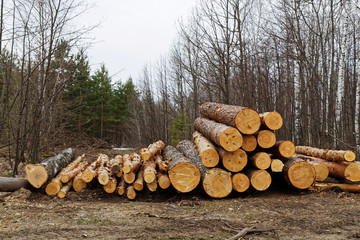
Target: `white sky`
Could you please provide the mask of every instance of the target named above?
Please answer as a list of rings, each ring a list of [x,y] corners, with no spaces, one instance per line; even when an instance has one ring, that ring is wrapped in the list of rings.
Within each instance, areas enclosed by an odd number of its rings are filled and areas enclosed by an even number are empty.
[[[111,80],[115,81],[122,80],[124,83],[130,76],[134,79],[137,79],[145,64],[157,61],[161,55],[165,55],[169,50],[172,43],[176,36],[176,23],[181,17],[186,20],[197,1],[193,0],[87,0],[95,5],[85,15],[81,17],[81,24],[93,24],[101,22],[100,26],[92,32],[91,36],[95,37],[96,43],[87,51],[92,71],[97,70],[102,62],[109,71],[110,76],[114,75]]]

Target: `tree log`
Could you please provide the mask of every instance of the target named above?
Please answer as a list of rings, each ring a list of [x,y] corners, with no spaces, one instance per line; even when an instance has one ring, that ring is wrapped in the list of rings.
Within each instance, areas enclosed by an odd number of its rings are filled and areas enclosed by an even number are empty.
[[[168,173],[170,181],[173,186],[177,191],[185,193],[185,192],[189,192],[196,188],[199,183],[201,178],[201,174],[199,168],[193,163],[192,163],[190,159],[185,157],[183,154],[171,146],[167,146],[164,151],[164,159],[169,162],[168,167]]]
[[[255,135],[257,138],[257,142],[260,148],[266,149],[270,148],[274,146],[276,142],[276,137],[274,133],[268,130],[262,130],[255,134]]]
[[[79,173],[74,177],[73,184],[73,188],[76,192],[80,192],[82,189],[86,188],[87,184],[82,178],[82,174],[84,173],[81,172]]]
[[[123,157],[120,155],[116,155],[115,158],[114,158],[110,160],[110,164],[111,172],[114,174],[118,174],[116,173],[122,172],[123,161]]]
[[[22,178],[4,177],[0,177],[0,192],[13,192],[21,188],[27,189],[31,189],[30,185],[27,179],[26,178]]]
[[[109,158],[107,155],[103,154],[101,156],[102,160],[103,161],[101,161],[96,173],[98,181],[101,185],[105,185],[108,184],[110,176],[110,170],[107,166],[108,162],[109,162]]]
[[[126,189],[126,185],[124,179],[122,179],[124,178],[120,179],[117,189],[117,193],[121,196],[122,195],[124,195]]]
[[[250,181],[251,186],[255,189],[259,191],[263,191],[267,189],[268,189],[271,184],[272,180],[271,175],[265,170],[252,169],[248,169],[245,173],[248,177]]]
[[[333,161],[337,162],[346,161],[350,162],[355,160],[356,156],[355,153],[349,150],[345,151],[341,150],[337,150],[321,149],[312,147],[304,146],[296,146],[296,153],[301,154],[307,155],[315,157],[324,159],[329,161]]]
[[[211,140],[228,151],[234,151],[240,148],[243,140],[242,136],[238,130],[234,128],[228,126],[205,118],[197,118],[194,123],[194,129],[200,132],[207,138]]]
[[[128,199],[132,200],[136,198],[136,192],[133,185],[129,185],[126,189],[126,195]]]
[[[214,145],[198,131],[195,131],[192,136],[197,151],[201,159],[204,166],[209,167],[214,167],[218,164],[219,160],[219,156],[217,151]]]
[[[261,129],[264,129],[277,130],[281,128],[283,124],[283,120],[281,115],[277,112],[267,112],[259,114],[261,121]]]
[[[156,155],[155,158],[155,163],[157,167],[159,172],[167,172],[168,167],[167,163],[168,164],[165,160],[164,162],[161,156],[162,155]]]
[[[57,194],[58,197],[62,199],[62,198],[66,198],[65,197],[68,193],[72,186],[72,181],[68,182],[65,186],[64,185],[61,189]]]
[[[132,166],[131,160],[131,156],[129,154],[125,154],[124,156],[123,154],[123,164],[122,171],[125,175],[125,173],[129,173],[131,170],[131,164]]]
[[[257,140],[255,136],[251,135],[243,135],[243,140],[241,148],[247,152],[251,152],[255,150],[257,146]]]
[[[156,180],[156,168],[155,161],[152,159],[145,162],[144,161],[143,168],[143,176],[144,180],[146,183],[150,183]]]
[[[87,162],[82,162],[78,164],[77,167],[70,171],[66,171],[63,175],[62,173],[61,179],[60,179],[62,183],[66,183],[71,180],[79,173],[83,171],[85,171],[84,170],[88,164]]]
[[[157,176],[157,180],[158,184],[161,189],[166,189],[170,187],[171,183],[169,178],[166,172],[158,172]]]
[[[354,193],[360,193],[360,184],[353,184],[335,183],[321,183],[315,182],[315,183],[307,189],[315,191],[324,190],[328,190],[336,188],[339,188],[344,191]]]
[[[324,181],[329,175],[329,170],[327,166],[323,163],[309,160],[306,161],[311,164],[314,167],[315,171],[315,180],[318,181]]]
[[[138,154],[134,153],[129,156],[128,154],[124,155],[124,164],[122,169],[123,173],[129,173],[131,172],[136,173],[139,168],[140,167],[142,163],[141,158]],[[125,157],[126,156],[126,159]]]
[[[165,146],[165,144],[160,140],[158,141],[153,143],[148,146],[148,148],[142,148],[140,151],[141,159],[142,157],[143,161],[146,161],[150,159],[156,155],[160,153],[164,150]]]
[[[290,141],[277,141],[274,146],[267,151],[268,152],[272,154],[272,157],[277,158],[288,158],[292,156],[295,152],[295,145]]]
[[[218,149],[217,147],[221,160],[222,160],[222,164],[225,169],[232,172],[239,172],[244,169],[245,166],[247,165],[248,159],[247,155],[245,151],[241,149],[231,152],[229,152],[219,147]]]
[[[123,178],[127,184],[131,184],[135,181],[136,177],[136,174],[134,172],[131,172],[123,174]]]
[[[87,183],[91,182],[96,176],[97,172],[96,170],[100,164],[101,164],[104,159],[102,156],[102,154],[100,154],[97,159],[97,160],[93,162],[84,170],[82,175],[82,179]]]
[[[146,183],[147,187],[151,192],[155,192],[157,189],[158,184],[157,183],[156,178],[154,181],[150,183]]]
[[[109,176],[109,180],[107,184],[103,186],[103,188],[107,193],[111,193],[115,192],[115,191],[117,187],[117,180],[115,176],[111,175]]]
[[[259,152],[257,153],[256,153],[249,158],[251,163],[253,167],[264,170],[269,168],[271,164],[271,159],[269,155],[265,152]]]
[[[71,179],[67,176],[68,174],[68,173],[77,168],[78,165],[82,162],[85,157],[85,154],[81,154],[83,155],[77,157],[75,161],[72,162],[67,166],[63,169],[62,169],[58,175],[60,175],[60,180],[62,183],[66,183]]]
[[[44,160],[38,164],[29,164],[25,166],[26,177],[30,184],[36,188],[40,188],[48,179],[51,179],[65,167],[73,160],[76,154],[75,150],[71,148],[63,150],[58,154],[56,156],[50,157]]]
[[[137,173],[136,179],[134,183],[134,186],[135,190],[139,191],[143,190],[144,183],[143,176],[143,171],[141,167]]]
[[[250,181],[248,177],[243,173],[237,173],[233,175],[232,174],[231,180],[232,178],[232,185],[234,190],[238,192],[245,192],[250,186]]]
[[[270,167],[272,172],[282,172],[284,165],[284,163],[279,159],[271,159],[271,167]]]
[[[307,188],[313,184],[315,180],[315,169],[310,164],[303,160],[298,158],[289,158],[287,162],[285,164],[283,170],[283,174],[285,178],[286,181],[292,186],[296,188],[302,189],[306,189]]]
[[[232,183],[231,174],[228,172],[222,169],[218,168],[210,168],[212,169],[207,169],[203,178],[202,184],[205,191],[210,197],[217,198],[223,198],[227,196],[231,193],[233,187]]]
[[[202,116],[225,124],[231,126],[236,127],[241,133],[246,134],[252,134],[258,131],[261,123],[259,115],[256,111],[249,108],[231,105],[222,104],[210,102],[205,102],[200,107],[200,112]]]

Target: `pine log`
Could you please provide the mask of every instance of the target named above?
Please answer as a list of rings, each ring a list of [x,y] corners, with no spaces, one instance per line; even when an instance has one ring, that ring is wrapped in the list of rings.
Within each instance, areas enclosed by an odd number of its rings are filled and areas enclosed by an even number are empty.
[[[346,161],[342,162],[338,162],[328,161],[320,158],[314,157],[298,154],[295,155],[295,156],[302,159],[310,160],[314,162],[318,162],[323,164],[326,165],[329,171],[329,176],[336,178],[343,179],[345,179],[353,182],[360,181],[360,165],[356,162],[348,162]]]
[[[265,152],[258,152],[251,156],[250,157],[249,159],[253,167],[264,170],[269,168],[271,165],[271,159],[269,155]]]
[[[306,161],[311,164],[314,167],[315,171],[315,180],[318,181],[324,181],[329,175],[329,170],[327,166],[323,163],[309,160]]]
[[[248,159],[247,155],[245,151],[241,149],[231,152],[229,152],[219,147],[218,149],[217,147],[221,160],[222,160],[222,164],[225,169],[232,172],[239,172],[244,169],[245,166],[247,165]]]
[[[283,168],[283,174],[288,184],[296,188],[302,189],[306,189],[307,188],[313,184],[315,180],[315,169],[310,164],[303,160],[298,158],[289,158],[287,162],[285,164]]]
[[[257,138],[257,142],[260,147],[264,149],[266,149],[270,148],[274,146],[276,142],[276,137],[274,133],[268,130],[262,130],[255,134]]]
[[[96,161],[92,162],[83,172],[82,177],[83,180],[87,183],[91,182],[96,176],[97,172],[96,170],[102,162],[104,159],[100,153]]]
[[[267,189],[268,189],[271,184],[272,180],[271,175],[265,170],[252,169],[248,169],[245,173],[249,179],[250,181],[251,186],[255,189],[259,191],[263,191]]]
[[[253,135],[243,135],[243,140],[241,148],[247,152],[251,152],[255,150],[257,146],[257,140],[255,136]]]
[[[279,159],[271,159],[271,167],[270,167],[272,172],[282,172],[284,165],[284,163]]]
[[[315,182],[315,183],[307,189],[315,191],[324,190],[328,190],[336,188],[339,188],[344,191],[354,193],[360,193],[360,184],[354,184],[336,183],[323,183]]]
[[[66,198],[65,197],[68,193],[72,186],[72,181],[68,182],[65,186],[64,185],[61,189],[57,194],[58,197],[62,199],[62,198]]]
[[[123,178],[127,184],[131,184],[135,181],[136,177],[136,174],[134,172],[131,172],[123,174]]]
[[[77,167],[70,171],[66,171],[63,175],[62,173],[61,179],[60,179],[62,183],[66,183],[71,180],[79,173],[83,171],[85,171],[84,170],[88,164],[87,162],[82,162],[78,164]]]
[[[196,188],[199,183],[201,178],[201,174],[199,168],[193,163],[192,163],[190,159],[185,157],[183,154],[171,146],[167,146],[164,151],[164,160],[169,162],[168,165],[168,173],[170,181],[173,186],[177,191],[185,193],[191,191]]]
[[[0,177],[0,192],[13,192],[21,188],[27,189],[31,189],[31,187],[27,179],[26,178],[22,178],[4,177]]]
[[[109,180],[107,184],[103,186],[104,191],[108,193],[112,193],[115,192],[115,191],[117,187],[117,180],[115,176],[111,175],[109,176]]]
[[[26,177],[30,184],[36,188],[40,188],[48,179],[51,179],[65,167],[73,160],[76,154],[75,150],[71,148],[63,150],[58,154],[56,156],[50,157],[44,160],[38,164],[29,164],[25,166]]]
[[[197,151],[201,159],[204,166],[209,167],[214,167],[218,164],[219,160],[219,156],[217,151],[214,145],[198,131],[195,131],[192,136]]]
[[[167,162],[163,161],[162,156],[160,155],[156,155],[154,159],[155,159],[155,163],[159,172],[167,172],[168,167],[167,163],[168,164]]]
[[[141,167],[137,173],[136,179],[133,185],[134,185],[135,190],[139,191],[143,190],[144,183],[143,176],[143,171]]]
[[[355,153],[349,150],[345,151],[341,150],[337,150],[321,149],[312,147],[304,146],[296,146],[296,153],[301,154],[307,155],[315,157],[324,159],[329,161],[333,161],[337,162],[346,161],[350,162],[355,160],[356,156]]]
[[[227,196],[231,193],[233,187],[232,184],[231,174],[228,172],[222,169],[218,168],[210,168],[212,169],[207,169],[203,178],[202,184],[205,191],[210,197],[217,198],[223,198]]]
[[[128,199],[132,200],[136,198],[136,192],[133,185],[129,185],[126,189],[126,195]]]
[[[145,162],[144,161],[143,168],[143,176],[144,180],[146,183],[150,183],[154,181],[155,181],[156,177],[156,168],[155,161],[152,159]]]
[[[157,189],[158,184],[157,183],[156,178],[154,181],[150,183],[146,183],[147,187],[151,192],[155,192]]]
[[[232,185],[234,190],[238,192],[245,192],[250,186],[250,181],[248,177],[243,173],[237,173],[233,175],[232,174],[231,180],[232,178]]]
[[[117,189],[117,193],[121,196],[122,195],[124,195],[126,189],[126,185],[124,179],[122,179],[124,178],[120,179]]]
[[[74,177],[73,184],[73,188],[76,192],[80,192],[82,189],[86,188],[87,184],[86,183],[82,178],[82,174],[84,173],[81,172],[79,173]]]
[[[241,133],[246,134],[252,134],[258,131],[261,123],[259,115],[256,111],[249,108],[231,105],[222,104],[210,102],[205,102],[200,107],[200,112],[203,117],[217,121],[225,124],[231,126],[236,127]]]
[[[295,152],[295,145],[290,141],[277,141],[274,146],[267,151],[267,152],[271,153],[273,158],[288,158],[292,156]]]
[[[153,143],[148,146],[148,148],[142,148],[140,151],[141,158],[142,158],[144,162],[150,159],[156,155],[160,153],[164,150],[165,146],[165,144],[160,140],[158,141]]]
[[[158,184],[161,189],[166,189],[170,187],[171,183],[169,178],[166,172],[158,172],[157,176],[157,180]]]
[[[114,174],[118,174],[116,173],[122,172],[123,161],[123,157],[120,155],[116,155],[115,158],[114,158],[110,160],[110,164],[111,172]]]
[[[108,161],[109,163],[109,158],[107,155],[103,154],[101,156],[102,160],[96,172],[96,174],[98,181],[101,185],[105,185],[109,182],[110,174],[110,170],[107,166]]]
[[[259,114],[261,121],[261,129],[277,130],[281,128],[283,124],[283,120],[281,114],[280,114],[277,112],[264,112],[266,113],[261,113]]]
[[[141,163],[141,158],[138,154],[134,153],[129,156],[129,155],[124,155],[124,160],[124,164],[122,169],[123,173],[129,173],[131,172],[136,173],[140,166],[141,166],[142,162]],[[126,156],[126,159],[125,157]]]
[[[214,142],[219,146],[223,147],[226,151],[234,151],[240,148],[242,144],[243,139],[241,134],[236,128],[230,127],[224,124],[220,123],[204,118],[197,118],[194,123],[194,129],[202,133],[205,137]]]

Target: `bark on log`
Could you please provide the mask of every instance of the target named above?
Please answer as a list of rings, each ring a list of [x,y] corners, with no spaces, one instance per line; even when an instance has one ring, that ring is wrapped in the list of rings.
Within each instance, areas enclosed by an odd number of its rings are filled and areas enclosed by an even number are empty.
[[[259,152],[257,153],[256,153],[249,158],[252,165],[254,167],[258,169],[260,169],[265,170],[269,168],[271,164],[271,159],[269,155],[265,152]]]
[[[117,193],[120,195],[124,195],[126,189],[126,185],[124,179],[122,179],[124,178],[120,179],[117,189]]]
[[[107,184],[103,186],[104,191],[108,193],[112,193],[115,192],[115,191],[117,187],[117,181],[116,177],[115,177],[112,175],[110,175],[109,180]]]
[[[162,157],[160,156],[162,155],[156,155],[155,158],[155,163],[159,172],[167,172],[168,167],[167,163],[168,164],[167,162],[163,161]]]
[[[105,185],[109,182],[110,174],[110,170],[107,166],[108,162],[109,162],[109,158],[107,155],[103,154],[102,155],[102,161],[101,161],[99,166],[96,172],[97,177],[98,181],[101,185]]]
[[[360,193],[360,184],[353,184],[335,183],[321,183],[315,182],[315,183],[307,189],[314,191],[324,190],[328,190],[336,188],[339,188],[344,191],[354,193]]]
[[[143,171],[141,167],[137,173],[136,179],[134,183],[134,186],[135,190],[139,191],[143,190],[144,183],[143,176]]]
[[[238,130],[232,127],[204,118],[197,118],[194,123],[194,129],[200,132],[207,138],[223,148],[228,151],[234,151],[240,148],[243,140],[242,136]]]
[[[261,148],[266,149],[270,148],[274,146],[276,142],[276,137],[274,133],[268,130],[260,130],[256,135],[258,144]]]
[[[231,126],[236,127],[241,133],[246,134],[252,134],[258,131],[261,123],[259,115],[256,111],[249,108],[231,105],[222,104],[210,102],[205,102],[200,107],[200,112],[202,116],[225,124]]]
[[[30,185],[27,179],[25,178],[20,178],[4,177],[0,177],[0,192],[13,192],[21,188],[27,189],[31,189]]]
[[[116,174],[122,171],[123,161],[123,157],[120,155],[116,155],[115,158],[114,158],[110,160],[110,164],[111,172],[114,174]]]
[[[136,198],[136,192],[133,185],[129,185],[126,189],[126,195],[128,199],[132,200]]]
[[[96,176],[97,172],[96,170],[102,162],[104,159],[102,155],[103,154],[100,154],[96,161],[92,162],[83,172],[82,177],[83,180],[87,183],[91,182]]]
[[[148,148],[142,148],[140,151],[141,159],[142,157],[143,161],[146,161],[150,159],[156,155],[160,153],[164,150],[165,146],[165,144],[160,140],[158,141],[153,143],[148,146]]]
[[[259,191],[263,191],[269,188],[271,184],[272,180],[271,175],[265,170],[252,169],[248,169],[245,173],[248,177],[250,181],[251,186],[255,189]]]
[[[185,193],[192,191],[199,184],[201,177],[200,169],[180,152],[171,146],[167,146],[164,151],[164,160],[169,162],[168,167],[168,173],[170,181],[173,186],[177,191]]]
[[[264,129],[277,130],[281,128],[283,124],[283,120],[281,115],[277,112],[267,112],[259,114],[261,121],[261,129]]]
[[[156,177],[156,166],[154,160],[153,161],[152,159],[145,162],[144,161],[143,168],[143,176],[144,180],[146,183],[150,183],[154,181],[155,181]]]
[[[125,154],[124,156],[123,154],[123,164],[122,171],[125,175],[125,173],[129,173],[131,170],[131,156],[129,154]]]
[[[232,178],[232,185],[234,190],[238,192],[244,192],[249,189],[250,185],[250,181],[248,177],[243,173],[237,173],[233,175],[232,174],[231,180]]]
[[[78,164],[77,167],[70,171],[66,171],[63,175],[62,173],[61,179],[60,179],[62,183],[66,183],[71,180],[79,173],[83,171],[85,171],[84,170],[88,164],[87,162],[82,162]]]
[[[201,159],[204,166],[209,167],[215,167],[219,162],[219,156],[217,151],[214,145],[198,131],[195,131],[192,136],[197,151]]]
[[[231,152],[229,152],[219,147],[218,149],[217,147],[221,160],[222,160],[222,164],[225,169],[232,172],[239,172],[244,169],[244,168],[247,164],[248,160],[248,157],[245,151],[241,149]]]
[[[161,189],[166,189],[170,187],[171,183],[169,178],[166,172],[159,172],[157,175],[157,180],[158,184]]]
[[[80,192],[82,189],[86,188],[87,184],[86,183],[82,178],[82,174],[84,173],[81,172],[79,173],[74,177],[73,184],[73,188],[76,192]]]
[[[155,192],[157,189],[158,184],[157,183],[156,178],[154,181],[150,183],[146,183],[147,187],[151,192]]]
[[[62,198],[66,198],[65,197],[68,193],[72,186],[72,181],[68,182],[65,186],[64,185],[61,189],[57,194],[58,197],[62,199]]]
[[[315,180],[315,169],[310,164],[303,160],[298,158],[289,158],[287,162],[285,164],[283,170],[283,174],[285,178],[286,181],[292,186],[296,188],[302,189],[306,189],[307,188],[313,184]]]
[[[124,160],[124,164],[122,169],[123,171],[123,173],[129,173],[131,172],[136,173],[139,168],[140,167],[142,163],[141,158],[138,154],[134,153],[132,154]],[[124,157],[125,159],[125,154]],[[130,157],[130,161],[129,159]]]
[[[333,161],[337,162],[346,161],[350,162],[355,160],[356,156],[355,153],[349,150],[345,151],[341,150],[337,150],[321,149],[312,147],[304,146],[296,146],[296,153],[301,154],[307,155],[315,157],[324,159],[329,161]]]
[[[63,169],[62,169],[58,175],[60,175],[60,181],[63,183],[67,183],[70,179],[66,175],[73,170],[82,162],[85,157],[85,154],[81,154],[83,155],[77,157],[75,161],[72,162],[67,166]]]
[[[40,188],[48,179],[51,179],[65,167],[73,160],[76,154],[75,150],[71,148],[62,150],[59,154],[55,155],[57,156],[50,157],[44,160],[38,164],[29,164],[25,166],[26,177],[30,184],[36,188]]]
[[[272,154],[272,157],[277,158],[288,158],[292,156],[295,152],[295,145],[290,141],[277,141],[274,146],[267,151],[268,152]]]
[[[279,159],[271,159],[271,167],[270,167],[272,172],[282,172],[284,165],[284,163]]]
[[[243,140],[241,148],[247,152],[251,152],[255,150],[257,146],[257,140],[255,136],[251,135],[243,135]]]

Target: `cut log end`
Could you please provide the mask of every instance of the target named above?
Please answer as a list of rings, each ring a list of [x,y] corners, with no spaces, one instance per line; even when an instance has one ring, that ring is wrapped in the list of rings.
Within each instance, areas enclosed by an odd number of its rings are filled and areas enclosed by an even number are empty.
[[[264,170],[270,167],[271,163],[271,159],[269,155],[267,153],[263,152],[258,152],[260,153],[257,153],[251,157],[251,161],[254,167],[258,168],[256,169],[260,169]]]
[[[274,172],[282,172],[284,165],[284,163],[279,159],[272,159],[271,162],[271,171]]]
[[[103,187],[104,191],[108,193],[112,193],[115,192],[117,186],[117,182],[113,180],[114,181],[110,181],[105,185]]]
[[[266,148],[264,149],[270,148],[275,145],[276,141],[276,137],[274,133],[268,130],[261,130],[263,131],[259,131],[257,138],[258,145],[262,148]]]
[[[255,170],[251,176],[250,179],[251,184],[256,190],[261,191],[268,189],[271,184],[272,179],[270,174],[265,170]]]
[[[313,165],[313,166],[315,170],[316,181],[323,181],[327,178],[329,174],[329,170],[327,166],[323,164],[315,164],[317,165]]]
[[[194,164],[186,162],[184,162],[176,165],[168,171],[170,181],[174,188],[180,192],[186,193],[191,191],[196,188],[200,181],[201,176],[200,175],[200,170]]]
[[[292,156],[295,152],[295,146],[293,142],[289,141],[284,141],[280,143],[279,147],[279,151],[282,156],[286,158],[288,158]]]
[[[273,130],[277,130],[281,128],[283,124],[283,120],[281,114],[280,114],[277,112],[269,112],[265,114],[264,115],[260,114],[261,120],[262,118],[262,124],[265,125],[268,129]]]
[[[247,108],[245,108],[238,113],[237,114],[235,120],[236,125],[240,132],[244,134],[253,134],[259,130],[261,123],[261,121],[258,113],[254,110]]]
[[[222,132],[219,137],[219,142],[221,147],[228,151],[234,151],[240,148],[242,144],[243,140],[242,136],[237,129],[233,128],[228,128]]]
[[[360,181],[360,165],[358,163],[354,162],[352,162],[345,168],[344,175],[346,179],[354,182],[359,181]]]
[[[245,151],[241,149],[239,149],[233,152],[225,152],[222,157],[222,162],[224,167],[229,171],[234,172],[238,172],[244,169],[244,168],[247,164],[248,160],[247,155]]]
[[[233,189],[238,192],[245,192],[250,186],[250,181],[248,177],[245,174],[241,173],[237,173],[233,175],[232,174],[232,179]]]
[[[128,188],[126,190],[126,194],[127,198],[131,200],[135,199],[136,195],[136,192],[133,186],[128,186]]]
[[[87,185],[86,182],[81,179],[81,177],[75,177],[73,181],[73,188],[76,192],[80,192],[82,189],[86,188]]]
[[[130,184],[134,182],[136,178],[136,174],[132,172],[128,172],[130,173],[125,173],[123,176],[124,179],[126,183]]]
[[[60,180],[55,178],[46,186],[45,191],[47,194],[48,195],[54,195],[58,193],[62,187],[62,184]]]
[[[209,167],[215,167],[219,162],[219,156],[216,150],[214,149],[208,149],[204,151],[200,154],[200,157],[204,166]]]
[[[345,160],[350,162],[355,160],[356,156],[354,152],[350,151],[346,151],[344,155],[344,158]]]
[[[106,172],[106,174],[101,174],[98,176],[98,180],[101,185],[105,185],[108,184],[109,180],[109,176]]]
[[[210,197],[217,198],[223,198],[227,196],[231,193],[233,187],[232,185],[231,174],[228,172],[224,170],[217,168],[213,168],[207,171],[206,172],[203,181],[203,187],[205,191]]]
[[[82,175],[81,177],[84,182],[89,183],[93,180],[94,176],[93,172],[88,170],[85,170]]]
[[[248,152],[251,152],[255,150],[257,146],[257,140],[255,136],[251,135],[244,135],[243,138],[242,149]]]
[[[308,163],[304,161],[300,161],[293,163],[290,167],[286,168],[284,168],[285,172],[287,169],[287,176],[290,183],[293,186],[300,189],[305,189],[311,186],[315,180],[315,175],[316,173],[313,167]]]
[[[166,189],[170,187],[170,184],[171,186],[170,180],[167,174],[165,173],[158,173],[157,179],[159,187],[162,189]]]
[[[27,179],[32,186],[36,188],[40,188],[47,180],[48,179],[48,175],[47,171],[45,167],[41,165],[37,165],[29,164],[25,166],[26,177]]]
[[[157,187],[158,185],[156,180],[154,180],[154,181],[150,183],[146,183],[146,184],[148,188],[151,192],[155,192],[157,189]]]

